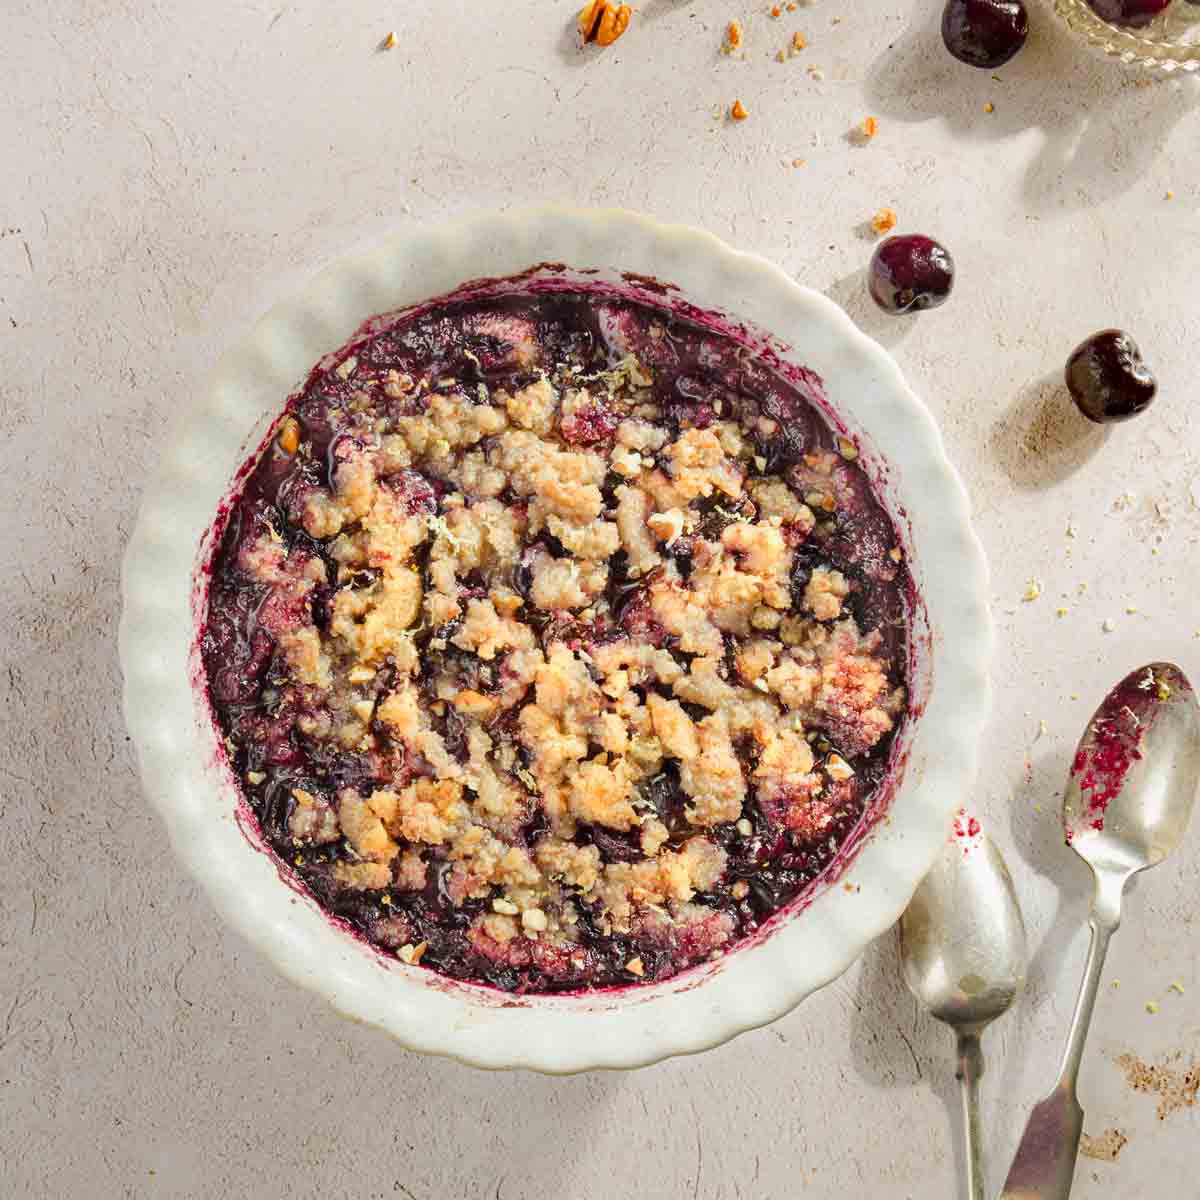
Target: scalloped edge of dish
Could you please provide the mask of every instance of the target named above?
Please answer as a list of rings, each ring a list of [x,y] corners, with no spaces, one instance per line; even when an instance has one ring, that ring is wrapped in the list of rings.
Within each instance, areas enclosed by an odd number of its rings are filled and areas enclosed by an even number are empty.
[[[991,636],[985,558],[970,525],[965,489],[946,458],[938,429],[887,353],[859,330],[839,307],[757,256],[734,250],[710,234],[620,210],[581,210],[553,207],[484,214],[437,228],[398,233],[327,266],[296,296],[273,307],[222,360],[200,403],[185,416],[146,492],[124,561],[120,637],[126,721],[137,749],[146,793],[164,820],[175,852],[224,916],[290,980],[326,998],[345,1017],[379,1026],[407,1048],[489,1068],[527,1068],[553,1073],[647,1065],[669,1056],[702,1051],[777,1018],[841,974],[871,941],[895,922],[942,845],[953,813],[973,780],[976,751],[987,710]],[[865,434],[902,478],[914,529],[915,565],[931,621],[931,665],[937,680],[913,734],[910,755],[887,818],[866,838],[842,877],[857,890],[827,887],[799,912],[712,964],[661,984],[593,996],[500,998],[381,956],[346,934],[287,882],[241,827],[237,785],[223,772],[211,722],[197,704],[192,654],[195,632],[192,583],[203,539],[238,469],[313,363],[340,344],[369,316],[442,293],[483,275],[507,275],[543,261],[610,267],[672,282],[692,302],[756,321],[807,365],[818,356],[831,406]],[[867,389],[849,408],[837,401],[839,371]]]

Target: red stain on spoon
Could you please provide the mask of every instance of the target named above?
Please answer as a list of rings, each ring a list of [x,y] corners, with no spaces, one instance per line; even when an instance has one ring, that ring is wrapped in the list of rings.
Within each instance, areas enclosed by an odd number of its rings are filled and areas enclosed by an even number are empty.
[[[1070,779],[1078,787],[1082,801],[1081,812],[1067,811],[1066,839],[1069,845],[1077,834],[1089,830],[1104,831],[1107,807],[1119,795],[1131,768],[1142,759],[1144,738],[1164,706],[1186,682],[1175,669],[1162,663],[1132,672],[1111,691],[1093,717],[1088,731],[1078,748],[1070,769]]]
[[[982,827],[978,819],[964,809],[960,809],[955,817],[953,827],[953,837],[962,847],[965,856],[981,844]]]

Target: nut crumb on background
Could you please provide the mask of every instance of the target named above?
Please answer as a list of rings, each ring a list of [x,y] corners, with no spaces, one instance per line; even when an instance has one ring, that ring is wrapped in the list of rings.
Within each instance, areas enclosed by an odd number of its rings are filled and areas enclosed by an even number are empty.
[[[861,136],[864,140],[871,140],[879,133],[879,123],[877,118],[873,116],[867,116],[862,119],[859,125],[858,129]]]
[[[1115,1162],[1128,1141],[1128,1137],[1115,1128],[1110,1128],[1100,1135],[1094,1137],[1085,1133],[1080,1140],[1080,1153],[1090,1158]]]
[[[740,99],[735,99],[729,110],[729,114],[732,120],[739,121],[746,119],[749,115],[748,111]]]
[[[585,43],[594,43],[601,46],[609,46],[623,35],[628,27],[632,14],[632,8],[627,4],[614,4],[607,0],[589,0],[578,13],[578,24],[581,36]]]
[[[733,20],[728,23],[725,32],[725,38],[723,48],[724,53],[729,54],[743,46],[743,34],[742,27],[739,21]]]
[[[1161,1121],[1176,1110],[1195,1107],[1200,1086],[1200,1060],[1195,1060],[1186,1071],[1181,1072],[1165,1064],[1149,1065],[1131,1054],[1126,1053],[1117,1057],[1116,1062],[1124,1070],[1127,1084],[1135,1091],[1158,1096],[1157,1116]]]
[[[890,208],[884,207],[877,210],[870,222],[871,228],[875,234],[881,235],[893,229],[897,222],[897,214]]]

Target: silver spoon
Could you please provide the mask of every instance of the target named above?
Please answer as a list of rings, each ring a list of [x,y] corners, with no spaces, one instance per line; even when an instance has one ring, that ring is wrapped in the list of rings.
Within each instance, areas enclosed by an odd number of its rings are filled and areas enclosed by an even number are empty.
[[[1139,871],[1162,862],[1181,842],[1192,810],[1200,767],[1200,711],[1191,685],[1177,666],[1156,662],[1131,673],[1109,693],[1084,732],[1071,766],[1062,810],[1066,839],[1093,870],[1095,887],[1090,917],[1091,939],[1087,963],[1057,1083],[1051,1093],[1034,1107],[1019,1145],[1000,1200],[1068,1200],[1084,1119],[1076,1094],[1077,1077],[1109,940],[1119,924],[1121,903],[1127,881]]]
[[[900,923],[902,969],[911,992],[933,1015],[956,1030],[964,1134],[966,1149],[967,1193],[971,1200],[983,1200],[982,1154],[978,1103],[979,1083],[984,1070],[980,1036],[987,1025],[1010,1007],[1024,985],[1027,938],[1009,872],[998,850],[971,816],[960,812],[945,850],[916,892]]]

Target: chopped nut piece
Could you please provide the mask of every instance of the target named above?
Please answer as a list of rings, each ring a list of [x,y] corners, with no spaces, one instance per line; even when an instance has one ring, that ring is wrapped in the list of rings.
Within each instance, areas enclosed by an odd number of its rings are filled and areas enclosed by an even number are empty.
[[[825,769],[830,778],[838,782],[842,782],[854,777],[854,771],[844,759],[835,753],[829,755],[825,765]]]
[[[735,121],[740,121],[746,119],[749,115],[748,111],[740,99],[735,99],[730,109],[730,117]]]
[[[246,777],[248,782],[253,786],[257,786],[265,781],[266,776],[263,772],[257,771],[249,771]]]
[[[748,819],[743,817],[737,821],[736,826],[738,833],[744,837],[750,837],[753,833],[753,825]]]
[[[728,23],[725,33],[724,52],[728,54],[741,47],[743,43],[743,34],[740,22],[733,20]]]
[[[396,33],[393,31],[389,31],[383,42],[383,48],[389,50],[394,48],[398,43],[398,39]]]
[[[601,46],[609,46],[625,33],[632,15],[632,8],[627,4],[614,4],[607,0],[591,0],[579,11],[578,24],[582,38],[585,43],[595,43]]]
[[[644,977],[645,972],[644,965],[640,957],[636,957],[626,962],[626,969],[629,973],[639,977]]]
[[[684,526],[684,513],[678,508],[664,512],[652,514],[647,520],[647,525],[656,538],[669,546],[682,534]]]
[[[867,116],[862,119],[859,126],[859,130],[861,137],[865,140],[871,140],[877,135],[879,128],[879,123],[877,118],[873,116]]]
[[[422,941],[415,945],[410,943],[403,945],[397,949],[396,954],[405,964],[417,965],[428,948],[428,941]]]
[[[401,373],[394,369],[390,369],[386,372],[384,387],[385,394],[390,398],[397,399],[412,391],[415,381],[406,373]]]
[[[773,18],[779,18],[782,14],[782,9],[780,5],[774,5],[770,10],[770,16]]]
[[[492,909],[497,913],[510,916],[516,916],[520,910],[514,903],[502,898],[497,898],[492,901]]]
[[[871,228],[876,235],[881,235],[893,229],[897,222],[897,215],[893,209],[886,207],[878,209],[870,221]]]
[[[739,900],[743,899],[749,894],[749,886],[745,880],[739,880],[732,885],[730,890],[733,897]]]
[[[840,456],[847,461],[855,461],[858,457],[858,448],[851,440],[845,437],[839,437],[837,440]]]
[[[486,696],[476,691],[469,689],[464,689],[454,697],[453,702],[456,709],[464,715],[485,721],[494,715],[499,709],[499,701],[496,697]]]
[[[1038,599],[1042,593],[1042,585],[1037,579],[1030,579],[1024,592],[1021,597],[1024,602],[1032,602]]]
[[[984,106],[984,111],[990,114],[994,112],[995,108],[993,103],[989,101]]]
[[[277,438],[277,443],[282,451],[289,456],[295,454],[299,446],[300,434],[300,427],[295,418],[288,416],[282,421]]]
[[[793,34],[790,46],[790,51],[793,55],[807,48],[808,43],[803,34],[798,31]]]

